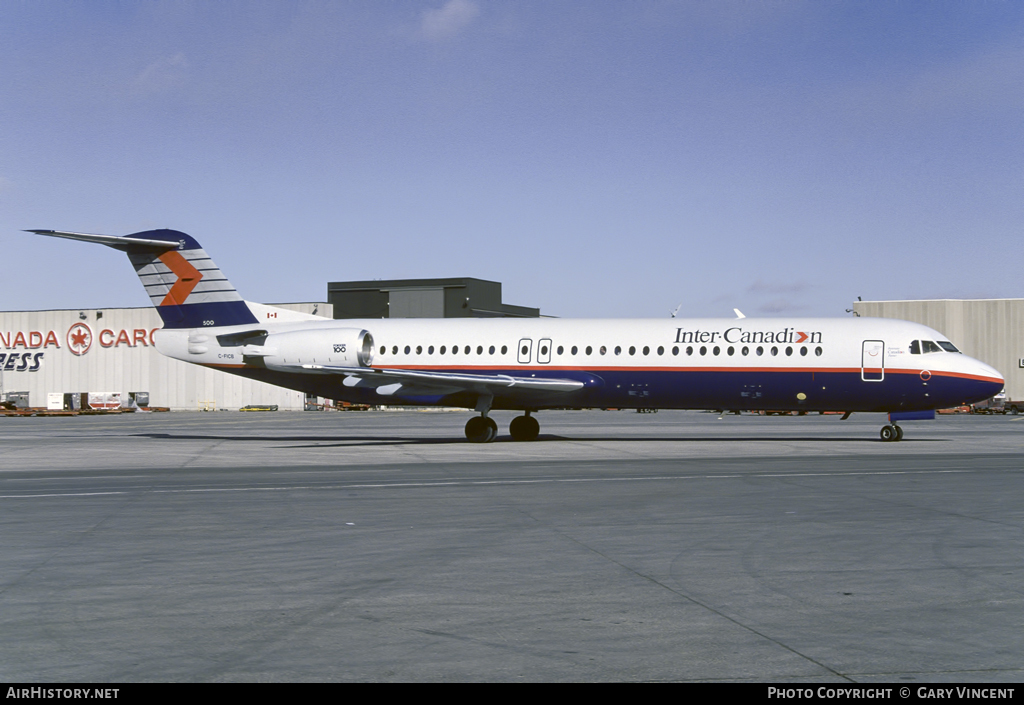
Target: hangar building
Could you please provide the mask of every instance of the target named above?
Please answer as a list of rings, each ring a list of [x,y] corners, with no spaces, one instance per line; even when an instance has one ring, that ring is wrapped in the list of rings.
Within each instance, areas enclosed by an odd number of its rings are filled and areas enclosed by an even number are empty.
[[[490,317],[540,317],[539,309],[502,304],[501,283],[473,278],[454,278],[449,279],[386,280],[347,282],[332,282],[328,284],[328,302],[332,305],[335,318],[421,318]]]
[[[943,333],[965,354],[978,359],[994,367],[1004,375],[1007,398],[1013,400],[1024,400],[1024,299],[1000,299],[948,300],[859,301],[853,303],[854,314],[862,316],[899,319],[920,323]]]
[[[0,400],[13,400],[18,406],[45,407],[52,403],[81,404],[81,394],[89,394],[89,404],[113,405],[112,399],[136,399],[139,406],[166,407],[173,410],[238,409],[247,405],[276,406],[282,410],[301,410],[316,402],[301,393],[165,357],[153,347],[153,333],[163,325],[154,307],[138,308],[0,312]],[[313,302],[272,305],[327,318],[538,316],[540,310],[501,303],[501,283],[470,278],[329,283],[328,297],[339,304]]]

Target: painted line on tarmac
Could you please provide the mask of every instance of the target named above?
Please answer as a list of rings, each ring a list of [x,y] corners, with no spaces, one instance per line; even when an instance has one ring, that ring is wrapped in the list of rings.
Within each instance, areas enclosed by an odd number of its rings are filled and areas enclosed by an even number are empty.
[[[130,494],[126,491],[111,491],[109,492],[94,492],[72,493],[35,494],[33,495],[1,495],[0,499],[36,498],[43,497],[72,497],[89,496],[112,495],[117,495]]]
[[[972,469],[948,470],[892,471],[793,473],[722,474],[714,475],[625,477],[599,478],[550,478],[511,480],[457,480],[410,482],[335,484],[331,485],[308,485],[257,487],[219,487],[172,489],[139,489],[99,492],[22,494],[14,495],[0,495],[0,499],[101,496],[136,494],[167,494],[286,491],[370,489],[465,486],[507,486],[566,483],[630,482],[765,478],[880,476],[909,475],[960,474],[980,472]]]
[[[62,477],[43,477],[39,478],[29,477],[0,477],[0,482],[19,482],[34,481],[41,482],[45,481],[50,482],[56,482],[65,481],[70,478],[66,476]],[[111,480],[134,479],[151,477],[147,475],[131,475],[125,476],[121,475],[111,476],[102,476],[75,476],[70,479],[79,480]]]

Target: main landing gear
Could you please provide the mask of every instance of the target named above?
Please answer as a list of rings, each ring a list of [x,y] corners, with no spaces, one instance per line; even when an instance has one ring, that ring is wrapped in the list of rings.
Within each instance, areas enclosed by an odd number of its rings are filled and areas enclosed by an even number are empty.
[[[487,443],[491,442],[496,438],[498,430],[496,422],[488,416],[480,416],[472,417],[467,423],[465,427],[465,433],[468,440],[477,443]]]
[[[489,443],[496,439],[498,428],[496,422],[488,416],[482,415],[473,417],[467,422],[465,429],[466,436],[469,441],[477,443]],[[510,423],[509,431],[513,439],[517,441],[529,441],[536,440],[539,435],[539,422],[526,411],[525,415],[517,417]]]
[[[538,422],[534,417],[530,416],[530,412],[526,410],[525,415],[517,417],[510,423],[509,429],[513,439],[517,441],[532,441],[537,439],[540,427]]]
[[[894,424],[883,426],[880,432],[880,437],[883,442],[897,442],[902,440],[904,434],[902,428]]]

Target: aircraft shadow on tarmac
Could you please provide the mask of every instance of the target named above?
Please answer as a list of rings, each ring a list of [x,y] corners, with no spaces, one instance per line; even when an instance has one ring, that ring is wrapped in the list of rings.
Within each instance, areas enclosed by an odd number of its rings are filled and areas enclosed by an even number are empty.
[[[475,445],[460,437],[440,438],[377,436],[300,435],[294,436],[206,435],[161,433],[132,434],[157,440],[201,441],[224,441],[244,443],[280,443],[297,444],[288,447],[322,447],[326,444],[340,447],[404,445]],[[553,442],[654,443],[788,443],[796,442],[819,443],[853,442],[860,443],[883,443],[878,437],[819,436],[694,436],[673,437],[589,436],[575,438],[552,434],[541,434],[533,443]],[[902,443],[944,442],[948,439],[924,438],[905,438]],[[515,441],[509,436],[500,436],[492,443],[525,443],[521,441]]]

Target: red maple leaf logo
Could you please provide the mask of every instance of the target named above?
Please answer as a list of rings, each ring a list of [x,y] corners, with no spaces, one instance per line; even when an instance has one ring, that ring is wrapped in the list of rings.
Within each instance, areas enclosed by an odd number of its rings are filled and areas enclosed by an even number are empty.
[[[83,355],[91,348],[92,340],[92,332],[90,328],[83,323],[75,323],[69,330],[67,336],[68,345],[72,353],[76,355]]]

